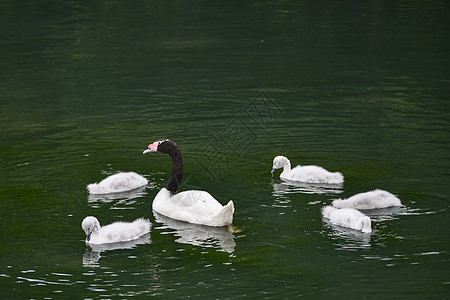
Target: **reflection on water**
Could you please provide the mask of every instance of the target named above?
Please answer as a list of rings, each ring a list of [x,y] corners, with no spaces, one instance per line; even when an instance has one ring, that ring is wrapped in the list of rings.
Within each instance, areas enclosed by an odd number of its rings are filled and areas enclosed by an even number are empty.
[[[399,215],[404,214],[409,210],[405,207],[389,207],[389,208],[365,210],[360,210],[372,220],[372,233],[364,233],[354,229],[348,228],[333,224],[327,219],[323,218],[323,221],[326,227],[330,229],[330,230],[324,234],[331,239],[338,250],[344,250],[353,251],[359,249],[368,249],[375,244],[384,245],[387,234],[388,236],[396,238],[402,238],[394,233],[384,234],[381,236],[377,235],[377,230],[373,227],[383,227],[383,222],[397,220]]]
[[[419,298],[449,298],[448,286],[450,253],[445,227],[449,219],[450,189],[445,183],[450,181],[449,81],[448,1],[228,1],[218,5],[203,2],[119,1],[52,1],[47,3],[5,0],[0,3],[1,68],[5,75],[0,82],[1,167],[0,208],[5,225],[1,227],[0,270],[2,298],[95,298],[132,297],[158,288],[158,298],[241,297],[245,294],[269,298],[278,295],[324,298],[352,291],[352,296],[381,295],[383,288],[396,298],[413,293]],[[225,230],[165,220],[150,236],[161,243],[155,248],[192,247],[201,249],[175,259],[172,251],[157,252],[149,244],[126,250],[87,249],[82,265],[79,260],[87,246],[75,249],[72,242],[78,240],[80,220],[94,209],[101,215],[121,213],[121,219],[135,219],[137,210],[148,216],[155,191],[150,185],[140,192],[87,197],[84,186],[96,178],[105,165],[109,174],[125,169],[145,174],[163,187],[170,171],[170,157],[142,156],[140,150],[157,137],[174,138],[186,152],[186,173],[194,174],[189,184],[209,185],[216,195],[230,194],[240,200],[235,219],[252,234],[239,241]],[[406,207],[398,212],[370,212],[375,231],[368,235],[322,222],[319,208],[341,194],[343,188],[275,181],[268,187],[270,162],[276,152],[339,169],[346,175],[346,193],[381,186],[398,193]],[[259,114],[274,111],[258,106],[248,112],[244,103],[263,89],[283,114]],[[362,254],[375,259],[410,260],[387,270],[386,264],[361,261]],[[242,258],[233,262],[233,271],[219,260],[233,250]],[[320,255],[323,263],[334,263],[324,271],[309,264]],[[127,257],[136,252],[139,261]]]
[[[380,209],[362,210],[361,211],[368,216],[369,216],[372,222],[372,233],[363,233],[357,230],[340,226],[333,224],[326,219],[323,218],[324,226],[331,230],[324,231],[324,235],[331,239],[338,250],[354,251],[360,249],[368,249],[374,246],[379,246],[386,247],[391,240],[396,239],[403,239],[405,238],[394,231],[386,230],[388,222],[392,221],[394,223],[402,216],[422,214],[430,214],[427,212],[417,212],[418,210],[403,206],[401,207],[392,207]]]
[[[322,184],[306,183],[291,181],[285,181],[277,182],[272,178],[273,191],[272,195],[276,197],[284,197],[289,194],[301,193],[308,194],[339,194],[343,192],[342,187],[343,189],[343,184]]]
[[[149,233],[142,236],[137,239],[131,241],[118,243],[98,244],[88,244],[82,260],[84,267],[97,267],[99,266],[98,262],[101,257],[101,252],[113,250],[127,249],[131,249],[135,248],[138,244],[151,244],[150,233]]]
[[[360,249],[369,249],[371,246],[371,234],[362,232],[354,229],[344,227],[333,224],[326,219],[323,219],[325,226],[331,230],[324,232],[324,235],[328,236],[333,242],[337,250],[341,250],[354,251]]]
[[[446,195],[437,194],[431,193],[422,193],[418,195],[416,194],[407,196],[425,200],[426,201],[410,201],[410,207],[406,207],[405,210],[401,211],[400,214],[405,215],[428,215],[442,213],[448,210],[450,206]]]
[[[139,188],[129,191],[117,193],[103,194],[90,194],[88,197],[88,202],[91,207],[96,208],[100,208],[101,204],[110,203],[115,200],[119,200],[111,204],[111,209],[134,209],[136,205],[136,201],[132,200],[146,195],[146,186],[144,186]]]
[[[403,207],[397,207],[399,206],[395,207],[391,207],[379,209],[361,210],[363,213],[370,217],[371,221],[374,222],[380,222],[393,220],[398,219],[398,215],[403,213],[407,211],[407,208]]]
[[[189,244],[202,247],[215,248],[221,251],[232,253],[235,249],[235,243],[233,234],[228,227],[215,227],[193,224],[172,219],[157,213],[158,212],[153,211],[156,221],[156,222],[164,224],[161,226],[154,229],[164,230],[168,229],[170,230],[163,233],[173,234],[177,237],[176,242],[184,244]]]

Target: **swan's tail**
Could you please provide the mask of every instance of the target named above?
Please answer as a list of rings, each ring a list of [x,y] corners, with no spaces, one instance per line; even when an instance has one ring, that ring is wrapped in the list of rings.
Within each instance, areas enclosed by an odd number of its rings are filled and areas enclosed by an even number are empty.
[[[234,204],[232,200],[230,200],[220,211],[216,213],[212,219],[213,219],[215,224],[211,226],[224,226],[231,225],[233,221],[234,208]]]

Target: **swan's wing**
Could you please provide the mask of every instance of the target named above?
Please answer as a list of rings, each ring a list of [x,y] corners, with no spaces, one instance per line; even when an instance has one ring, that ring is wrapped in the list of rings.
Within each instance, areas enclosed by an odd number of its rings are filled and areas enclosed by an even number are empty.
[[[213,226],[222,226],[231,224],[232,216],[234,209],[233,202],[224,207],[212,196],[208,192],[196,190],[185,191],[171,196],[169,191],[163,187],[154,200],[152,206],[153,210],[168,217],[178,220],[191,223]],[[222,216],[224,213],[226,216]]]
[[[221,209],[222,205],[211,195],[207,191],[192,190],[181,192],[171,197],[171,202],[176,206],[182,208],[186,210],[193,210],[199,214],[209,214],[214,213]]]

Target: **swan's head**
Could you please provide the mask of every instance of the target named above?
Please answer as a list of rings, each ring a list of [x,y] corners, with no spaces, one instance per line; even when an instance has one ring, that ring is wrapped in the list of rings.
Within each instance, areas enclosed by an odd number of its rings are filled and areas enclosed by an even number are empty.
[[[174,143],[168,139],[159,139],[147,147],[149,148],[142,152],[144,154],[157,151],[164,152],[164,148],[166,144],[170,144],[168,142]]]
[[[276,170],[284,167],[289,161],[286,157],[282,156],[276,156],[273,161],[273,165],[271,173],[273,174]]]
[[[100,229],[100,225],[99,222],[96,218],[92,216],[87,216],[82,222],[82,228],[85,232],[86,236],[86,240],[89,241],[93,232],[95,232]]]

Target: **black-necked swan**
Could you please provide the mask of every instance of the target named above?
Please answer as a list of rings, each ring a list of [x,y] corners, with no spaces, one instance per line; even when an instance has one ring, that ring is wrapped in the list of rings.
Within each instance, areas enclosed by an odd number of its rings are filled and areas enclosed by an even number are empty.
[[[304,166],[299,165],[292,169],[289,159],[283,156],[276,156],[273,161],[273,167],[271,173],[273,174],[277,169],[284,168],[280,175],[280,179],[285,180],[295,181],[309,183],[337,184],[341,184],[345,181],[343,175],[339,172],[330,172],[323,168],[319,166],[312,165]]]
[[[354,195],[347,199],[337,199],[332,202],[332,205],[337,208],[344,208],[367,209],[373,209],[386,208],[396,206],[402,206],[400,199],[394,195],[384,190],[377,189],[372,191],[371,191]]]
[[[151,224],[149,220],[141,218],[139,218],[132,222],[125,222],[119,221],[102,227],[96,217],[88,216],[82,222],[82,228],[86,234],[86,243],[91,244],[99,244],[116,243],[132,241],[150,232]]]
[[[144,154],[157,151],[168,154],[172,157],[172,169],[166,185],[158,192],[153,201],[152,207],[154,211],[170,218],[191,223],[212,226],[224,226],[231,225],[233,218],[234,208],[234,204],[231,199],[227,205],[223,206],[212,196],[207,191],[193,190],[184,191],[176,194],[183,175],[183,161],[181,152],[176,144],[172,141],[168,139],[159,139],[147,147],[149,148],[142,153]]]
[[[146,185],[148,183],[147,179],[140,175],[134,172],[122,172],[115,174],[111,175],[101,181],[97,183],[89,184],[87,188],[90,194],[103,194],[116,193],[128,191],[133,190]]]
[[[322,208],[322,216],[327,219],[333,224],[354,229],[359,230],[365,233],[369,233],[372,232],[371,226],[371,222],[370,218],[361,212],[355,209],[351,208],[343,208],[339,209],[331,206],[326,206]]]

